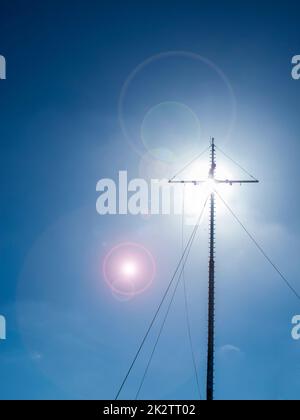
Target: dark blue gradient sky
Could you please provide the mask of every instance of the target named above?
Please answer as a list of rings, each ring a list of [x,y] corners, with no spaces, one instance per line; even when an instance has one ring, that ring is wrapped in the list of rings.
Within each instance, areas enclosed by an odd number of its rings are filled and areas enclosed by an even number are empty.
[[[262,181],[259,186],[236,187],[227,200],[299,291],[299,233],[300,82],[291,79],[291,58],[300,52],[300,2],[176,1],[62,1],[0,1],[0,53],[7,58],[7,81],[0,81],[1,264],[0,311],[7,319],[7,341],[0,341],[0,398],[113,398],[129,363],[178,260],[181,249],[181,218],[157,216],[147,219],[130,216],[99,216],[95,210],[97,180],[106,177],[116,179],[119,170],[127,170],[132,178],[140,175],[142,154],[147,151],[140,137],[140,127],[147,111],[161,102],[184,103],[197,115],[202,131],[197,145],[166,138],[163,146],[175,151],[181,158],[175,162],[176,169],[185,163],[185,158],[207,147],[209,136],[215,136],[219,145]],[[299,303],[226,212],[220,212],[218,221],[217,276],[216,398],[299,399],[300,379],[300,343],[291,340],[291,318],[300,311]],[[186,333],[183,298],[180,290],[142,392],[141,398],[197,398]],[[122,241],[135,241],[148,248],[156,259],[157,275],[151,289],[129,301],[122,302],[112,295],[102,278],[101,267],[103,257],[113,246]],[[208,227],[202,223],[187,272],[193,334],[203,394],[205,379],[207,252]],[[128,84],[120,117],[120,99],[125,82],[136,67],[153,55],[182,50],[202,56],[204,60],[183,54],[165,55],[143,67]],[[148,346],[125,389],[123,398],[133,398],[150,346]],[[209,66],[205,60],[210,60],[216,67]]]

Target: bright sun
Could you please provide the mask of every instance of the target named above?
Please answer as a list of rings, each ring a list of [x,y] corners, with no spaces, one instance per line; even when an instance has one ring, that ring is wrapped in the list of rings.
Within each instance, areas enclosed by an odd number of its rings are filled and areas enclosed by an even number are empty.
[[[185,184],[185,213],[188,215],[198,215],[202,208],[205,201],[209,194],[211,194],[215,190],[221,193],[223,198],[227,199],[232,193],[233,189],[230,185],[226,184],[218,184],[211,179],[208,178],[208,170],[206,165],[199,166],[195,163],[185,175],[184,178],[186,180],[201,180],[206,182],[197,185],[191,184]],[[219,164],[217,167],[215,178],[221,180],[231,179],[232,177],[231,173],[227,169],[227,168]]]

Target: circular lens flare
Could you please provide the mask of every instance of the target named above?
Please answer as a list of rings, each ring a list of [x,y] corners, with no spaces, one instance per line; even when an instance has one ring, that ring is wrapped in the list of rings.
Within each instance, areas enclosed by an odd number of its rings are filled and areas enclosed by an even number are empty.
[[[156,105],[147,112],[142,123],[141,130],[141,137],[147,151],[153,154],[153,157],[167,163],[171,163],[180,159],[183,153],[182,144],[185,144],[185,150],[196,148],[201,138],[201,129],[199,120],[195,113],[185,104],[177,102],[163,102]]]
[[[137,275],[138,271],[138,269],[136,261],[132,260],[127,260],[129,261],[124,261],[124,262],[121,267],[121,271],[125,278],[129,278],[129,279],[133,278]]]
[[[154,259],[151,253],[146,248],[139,244],[135,243],[122,243],[111,249],[105,257],[103,264],[103,274],[105,280],[113,292],[119,295],[128,296],[132,297],[145,291],[151,284],[155,276],[156,269]]]

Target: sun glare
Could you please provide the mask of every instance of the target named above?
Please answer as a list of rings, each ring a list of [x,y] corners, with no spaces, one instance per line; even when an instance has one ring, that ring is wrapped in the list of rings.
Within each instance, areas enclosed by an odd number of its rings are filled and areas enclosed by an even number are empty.
[[[206,199],[212,192],[217,191],[226,199],[232,195],[234,188],[228,184],[219,184],[212,179],[210,179],[208,174],[209,172],[207,165],[194,164],[186,174],[181,178],[191,181],[205,181],[198,184],[193,184],[191,183],[185,184],[185,213],[188,215],[198,215]],[[218,180],[224,180],[231,179],[232,175],[225,166],[218,165],[216,171],[215,178]],[[221,214],[224,213],[222,209]],[[217,210],[219,212],[221,208]]]

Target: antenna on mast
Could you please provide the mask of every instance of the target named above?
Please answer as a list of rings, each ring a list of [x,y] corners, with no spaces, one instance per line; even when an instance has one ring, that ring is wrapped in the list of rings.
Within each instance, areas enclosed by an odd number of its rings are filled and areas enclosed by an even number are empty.
[[[207,370],[206,393],[207,400],[214,400],[214,355],[215,333],[215,228],[216,224],[215,201],[215,190],[213,187],[210,196],[210,210],[209,233],[209,270],[208,293],[208,332],[207,355]],[[180,181],[171,179],[169,183],[190,183],[197,185],[210,181],[214,185],[223,184],[227,184],[231,185],[236,184],[240,184],[258,183],[259,181],[255,179],[247,180],[228,180],[230,179],[220,180],[216,178],[216,149],[215,140],[212,136],[210,145],[211,161],[208,179],[206,180],[194,180]]]
[[[207,362],[207,383],[206,387],[207,391],[207,400],[213,400],[214,394],[214,347],[215,313],[215,194],[213,189],[210,198],[210,229],[209,236],[210,234],[209,245],[209,272],[208,295],[208,339]],[[209,177],[214,183],[215,179],[216,162],[215,157],[215,148],[214,137],[211,140],[211,165],[209,173]]]

